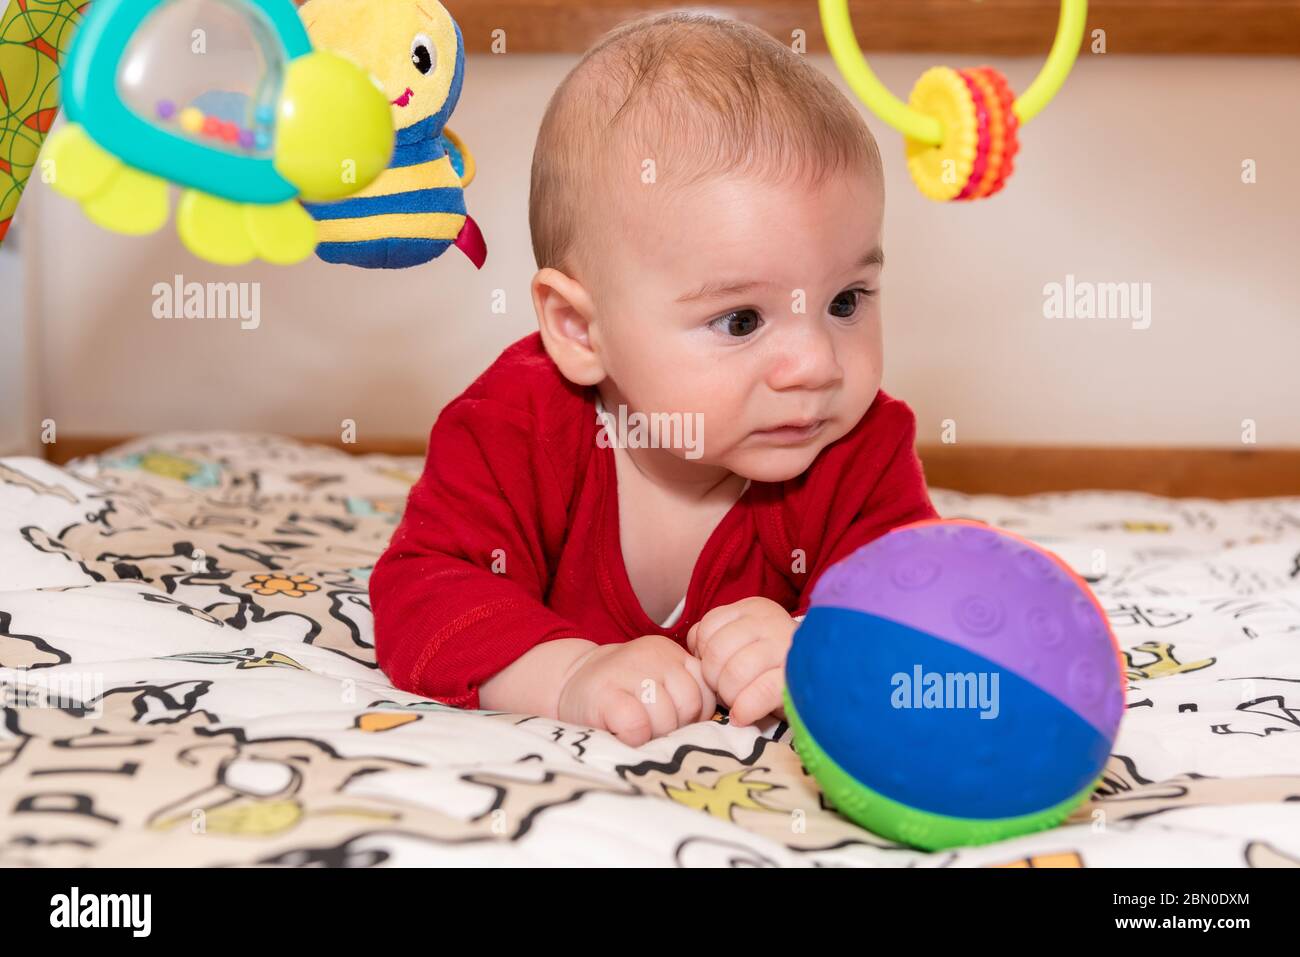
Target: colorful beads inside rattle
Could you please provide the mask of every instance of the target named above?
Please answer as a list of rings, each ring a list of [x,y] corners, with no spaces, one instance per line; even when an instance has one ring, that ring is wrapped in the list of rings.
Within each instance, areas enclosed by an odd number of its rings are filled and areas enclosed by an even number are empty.
[[[204,112],[195,106],[189,106],[179,110],[173,101],[164,99],[157,102],[155,109],[156,116],[166,122],[175,121],[186,133],[220,141],[251,151],[266,151],[271,145],[270,134],[264,129],[247,129],[234,122]],[[258,109],[257,122],[264,127],[270,126],[275,114],[264,107]]]
[[[1012,171],[1018,148],[1018,122],[1014,110],[1014,97],[1004,76],[990,66],[958,71],[947,67],[934,67],[922,75],[911,92],[909,106],[939,120],[944,130],[943,142],[936,146],[909,138],[905,139],[908,169],[921,192],[935,201],[983,199],[1000,191]]]

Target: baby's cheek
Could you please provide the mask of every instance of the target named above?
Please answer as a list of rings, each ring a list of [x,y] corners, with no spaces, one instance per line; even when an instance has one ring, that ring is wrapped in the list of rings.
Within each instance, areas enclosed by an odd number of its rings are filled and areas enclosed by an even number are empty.
[[[846,369],[844,385],[838,398],[837,423],[843,434],[847,434],[863,417],[878,395],[881,382],[881,375],[879,367],[864,362],[860,367],[851,371]]]
[[[736,391],[729,388],[719,375],[716,366],[701,362],[693,355],[676,353],[661,343],[646,343],[620,351],[618,367],[611,373],[631,406],[647,413],[672,413],[691,414],[701,417],[704,429],[721,434],[726,424],[735,421],[738,403]]]
[[[883,371],[883,344],[882,323],[878,314],[873,314],[844,329],[841,337],[837,340],[836,357],[844,373],[846,382],[852,380],[869,385],[873,389],[879,387]]]

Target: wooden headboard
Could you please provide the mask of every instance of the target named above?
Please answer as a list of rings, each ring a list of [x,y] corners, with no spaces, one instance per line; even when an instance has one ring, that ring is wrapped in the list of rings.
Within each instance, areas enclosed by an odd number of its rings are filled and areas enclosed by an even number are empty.
[[[1166,496],[1229,499],[1268,496],[1300,495],[1300,448],[1268,449],[1046,447],[1042,446],[936,445],[918,447],[929,486],[979,494],[1027,495],[1043,492],[1089,489],[1130,490]],[[355,454],[425,455],[425,440],[416,438],[366,439],[345,446],[336,438],[298,437],[300,441],[338,447]],[[84,455],[96,454],[129,440],[129,436],[61,436],[56,443],[44,446],[47,458],[58,465]]]
[[[499,52],[502,39],[507,53],[580,53],[608,29],[648,12],[693,6],[728,14],[754,24],[789,43],[795,30],[803,30],[809,51],[825,51],[816,0],[712,0],[703,4],[682,0],[442,0],[461,26],[469,53]],[[1090,0],[1086,38],[1090,48],[1094,30],[1104,30],[1107,54],[1300,54],[1300,0]],[[867,51],[940,52],[994,55],[1045,55],[1052,42],[1059,13],[1059,0],[851,0],[850,7],[860,45]]]
[[[469,53],[503,52],[530,53],[581,53],[604,33],[627,20],[660,10],[695,7],[725,13],[759,26],[785,42],[802,29],[809,51],[825,52],[816,0],[713,0],[704,4],[683,0],[441,0],[460,24]],[[1104,30],[1107,54],[1225,54],[1300,55],[1300,0],[1090,0],[1086,35],[1089,46],[1096,30]],[[942,52],[993,55],[1044,55],[1052,43],[1060,0],[850,0],[849,5],[860,46],[867,52]]]

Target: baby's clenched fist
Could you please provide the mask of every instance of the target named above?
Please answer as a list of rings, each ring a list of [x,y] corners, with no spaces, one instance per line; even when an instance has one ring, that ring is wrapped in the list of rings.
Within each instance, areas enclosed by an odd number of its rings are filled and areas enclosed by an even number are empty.
[[[784,665],[798,624],[780,605],[766,598],[754,597],[712,609],[687,633],[688,649],[701,660],[705,682],[729,708],[729,723],[742,727],[773,713],[783,716]]]
[[[687,724],[711,719],[716,709],[716,696],[702,675],[701,662],[674,641],[661,635],[648,635],[628,642],[597,646],[574,663],[562,685],[558,701],[558,720],[608,730],[629,746],[636,747]]]

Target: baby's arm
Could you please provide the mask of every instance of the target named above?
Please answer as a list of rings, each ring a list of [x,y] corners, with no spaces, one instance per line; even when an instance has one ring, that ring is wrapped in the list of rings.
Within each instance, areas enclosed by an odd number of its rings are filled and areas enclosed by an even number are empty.
[[[598,646],[544,604],[554,565],[567,532],[568,487],[533,436],[541,430],[526,412],[485,400],[461,400],[447,409],[433,428],[424,472],[412,490],[401,523],[372,574],[370,586],[378,663],[397,687],[457,706],[536,714],[609,730],[634,747],[684,724],[711,718],[716,702],[700,673],[699,662],[673,641],[658,635]]]
[[[569,638],[552,640],[536,646],[482,684],[479,690],[479,705],[485,709],[558,717],[558,704],[561,692],[570,674],[581,660],[597,647],[595,643],[584,639]]]
[[[403,518],[371,576],[370,591],[375,620],[375,649],[380,666],[397,687],[460,707],[479,708],[479,686],[538,646],[555,641],[584,639],[580,629],[543,605],[552,566],[563,540],[567,498],[565,487],[534,436],[537,425],[529,413],[486,399],[460,399],[446,409],[432,430],[424,471],[410,494]]]

